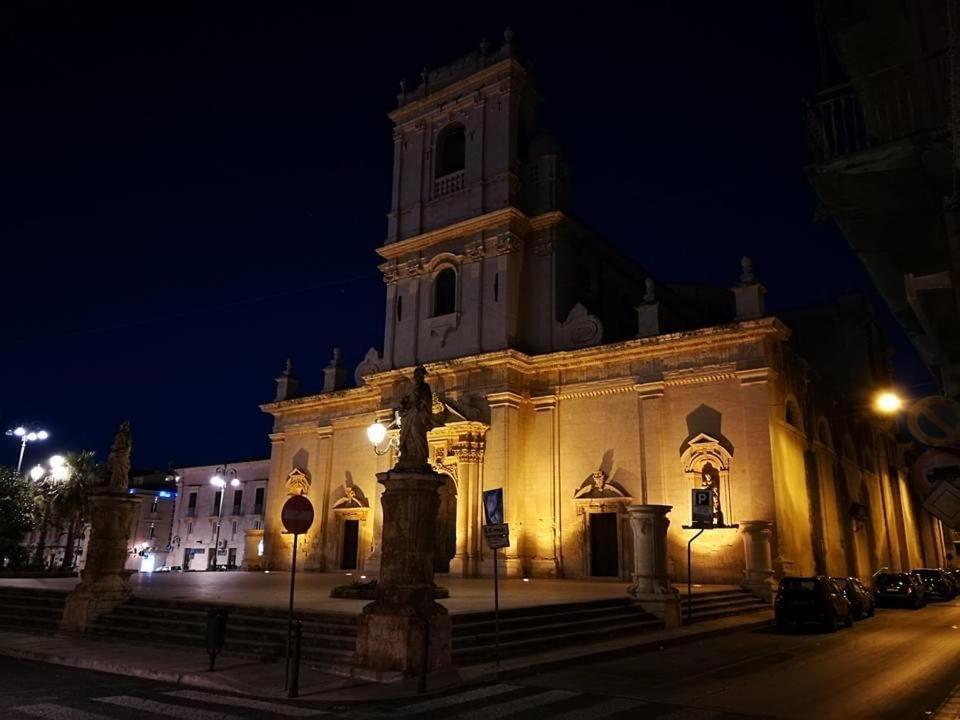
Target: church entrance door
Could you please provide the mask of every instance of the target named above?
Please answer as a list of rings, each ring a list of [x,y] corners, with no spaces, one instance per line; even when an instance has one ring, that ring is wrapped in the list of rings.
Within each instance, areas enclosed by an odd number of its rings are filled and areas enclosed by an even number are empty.
[[[434,573],[450,573],[450,563],[456,552],[456,533],[457,499],[455,481],[448,475],[441,475],[443,482],[438,489],[439,501],[436,535],[434,546]]]
[[[618,559],[619,551],[617,527],[617,513],[590,513],[589,518],[590,540],[590,575],[597,577],[619,577],[619,564]]]
[[[359,544],[359,521],[354,519],[346,519],[343,525],[343,539],[342,544],[340,568],[347,570],[353,570],[357,569],[357,560]]]

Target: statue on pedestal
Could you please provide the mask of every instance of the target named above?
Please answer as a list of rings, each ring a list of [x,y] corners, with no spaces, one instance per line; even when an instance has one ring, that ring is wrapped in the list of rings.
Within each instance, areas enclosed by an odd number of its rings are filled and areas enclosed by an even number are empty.
[[[129,422],[125,420],[120,425],[114,437],[113,443],[106,463],[108,472],[107,487],[108,491],[126,493],[128,488],[130,467],[131,467],[130,457],[132,446]]]
[[[429,446],[427,438],[428,433],[435,425],[433,418],[433,396],[431,388],[425,381],[427,372],[423,366],[418,366],[414,372],[414,386],[410,393],[402,399],[400,409],[399,460],[396,466],[398,470],[417,471],[429,469]]]

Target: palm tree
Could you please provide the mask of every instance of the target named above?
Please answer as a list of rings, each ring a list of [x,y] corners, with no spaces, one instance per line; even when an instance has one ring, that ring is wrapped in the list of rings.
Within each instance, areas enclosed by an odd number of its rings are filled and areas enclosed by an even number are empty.
[[[51,507],[57,518],[58,524],[66,527],[67,535],[61,569],[67,570],[71,569],[76,558],[74,553],[77,537],[80,530],[86,522],[89,514],[89,495],[98,478],[99,469],[93,452],[82,451],[78,453],[67,453],[65,457],[68,474],[64,480],[53,483],[51,493]]]

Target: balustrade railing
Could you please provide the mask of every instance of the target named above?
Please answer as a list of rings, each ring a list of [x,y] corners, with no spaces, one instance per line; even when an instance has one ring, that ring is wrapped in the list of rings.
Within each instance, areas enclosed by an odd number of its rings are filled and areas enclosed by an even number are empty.
[[[946,127],[949,115],[947,100],[948,72],[945,53],[940,52],[917,64],[889,68],[821,92],[806,108],[806,120],[809,139],[818,160],[830,160],[870,149],[920,132]]]
[[[465,171],[461,170],[435,179],[434,188],[434,197],[439,197],[457,192],[463,189],[465,184]]]

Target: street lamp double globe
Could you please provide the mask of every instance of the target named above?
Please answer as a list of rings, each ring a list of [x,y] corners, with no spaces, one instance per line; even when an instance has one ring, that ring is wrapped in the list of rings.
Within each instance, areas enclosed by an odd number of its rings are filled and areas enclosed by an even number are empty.
[[[217,570],[219,566],[217,559],[219,552],[219,542],[221,526],[223,502],[227,484],[235,488],[241,484],[239,479],[237,469],[224,465],[217,468],[214,475],[210,479],[210,484],[218,489],[219,493],[219,500],[217,510],[217,517],[213,560],[212,569]]]
[[[18,426],[5,432],[8,437],[15,437],[19,439],[21,443],[20,451],[17,468],[18,474],[22,469],[22,465],[26,447],[29,442],[42,441],[48,439],[49,435],[48,431],[41,429],[32,429],[22,426]]]

